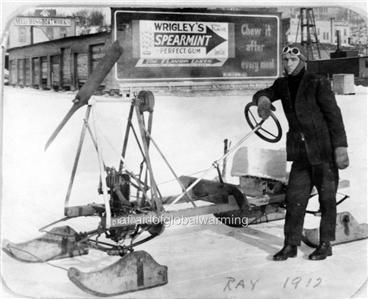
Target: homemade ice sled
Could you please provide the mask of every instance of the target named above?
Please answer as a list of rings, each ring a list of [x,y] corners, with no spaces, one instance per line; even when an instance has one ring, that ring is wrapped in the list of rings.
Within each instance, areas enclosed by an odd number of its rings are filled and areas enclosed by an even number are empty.
[[[65,200],[64,217],[40,229],[44,234],[38,238],[23,243],[15,244],[9,241],[3,241],[3,250],[12,257],[20,261],[33,263],[73,257],[88,254],[90,250],[98,250],[120,258],[108,266],[99,268],[91,272],[85,272],[73,267],[69,268],[67,275],[74,284],[87,293],[98,296],[111,296],[164,285],[168,282],[168,267],[158,264],[146,251],[135,251],[135,247],[160,235],[164,230],[165,219],[173,217],[189,217],[209,214],[213,214],[223,223],[230,226],[245,226],[267,221],[283,219],[284,215],[284,199],[287,186],[285,177],[280,175],[285,158],[280,152],[262,151],[257,159],[241,152],[240,146],[253,132],[268,141],[275,142],[281,139],[281,127],[274,114],[268,120],[277,131],[274,133],[264,125],[265,121],[258,121],[252,104],[246,105],[245,116],[251,130],[231,148],[224,150],[224,155],[213,163],[200,177],[182,176],[178,177],[152,136],[153,115],[155,100],[152,92],[143,90],[132,96],[120,159],[117,168],[106,165],[98,138],[91,125],[90,115],[95,103],[89,99],[113,65],[119,59],[122,49],[116,41],[108,51],[88,80],[78,93],[71,108],[46,144],[47,148],[76,110],[82,107],[87,106],[75,159]],[[98,192],[104,203],[77,206],[70,205],[70,197],[84,140],[87,134],[91,137],[97,154],[100,170]],[[156,182],[150,156],[152,146],[158,152],[182,190],[180,195],[163,198]],[[350,214],[344,214],[337,228],[344,242],[367,237],[367,227],[356,223]],[[245,164],[242,168],[240,185],[225,183],[219,168],[229,155],[236,151],[234,165],[240,165],[239,159],[243,159]],[[93,230],[80,232],[68,225],[67,221],[77,217],[98,217],[99,223]],[[135,151],[139,151],[142,159],[137,174],[127,166],[128,141],[132,135],[135,142]],[[306,231],[304,239],[312,245],[318,243],[318,235],[313,231]],[[214,181],[204,179],[207,171],[217,169],[218,180]],[[180,209],[170,209],[184,202],[191,206]],[[250,168],[249,160],[257,161],[258,170]],[[199,201],[208,203],[206,205],[198,205]],[[54,227],[60,222],[64,225]],[[347,194],[340,202],[346,199]]]

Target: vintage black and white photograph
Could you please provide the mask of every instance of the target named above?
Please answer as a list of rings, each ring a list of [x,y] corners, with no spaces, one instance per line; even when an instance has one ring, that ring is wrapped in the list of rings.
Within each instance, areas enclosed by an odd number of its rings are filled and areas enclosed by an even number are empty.
[[[172,1],[41,2],[1,0],[0,182],[1,298],[43,298],[52,299],[99,298],[184,298],[329,299],[368,298],[368,194],[367,190],[368,10],[366,1],[341,1],[325,3],[314,1]]]

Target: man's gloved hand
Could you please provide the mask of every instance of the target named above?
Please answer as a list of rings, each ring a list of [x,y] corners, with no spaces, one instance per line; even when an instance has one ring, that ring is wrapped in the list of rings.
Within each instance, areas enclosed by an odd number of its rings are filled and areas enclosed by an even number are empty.
[[[336,164],[339,169],[344,169],[348,167],[349,165],[349,159],[347,151],[347,147],[338,147],[336,148],[335,149],[335,160]]]
[[[258,114],[262,119],[266,119],[270,116],[271,110],[271,103],[270,99],[265,96],[260,96],[258,100]]]

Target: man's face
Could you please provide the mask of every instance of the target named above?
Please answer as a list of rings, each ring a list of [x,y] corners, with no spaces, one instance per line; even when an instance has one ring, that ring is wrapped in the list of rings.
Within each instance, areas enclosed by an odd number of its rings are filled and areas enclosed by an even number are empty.
[[[295,70],[299,63],[300,59],[297,55],[292,55],[294,54],[287,53],[287,54],[283,56],[283,62],[284,68],[289,75],[292,74],[294,70]]]

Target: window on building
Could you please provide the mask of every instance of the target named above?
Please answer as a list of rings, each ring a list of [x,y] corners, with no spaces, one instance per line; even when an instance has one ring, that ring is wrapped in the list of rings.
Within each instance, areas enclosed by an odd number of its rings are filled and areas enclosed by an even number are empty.
[[[344,32],[344,36],[347,36],[347,31],[345,27]]]
[[[18,41],[23,43],[26,42],[26,29],[27,28],[23,27],[20,26],[19,28]]]
[[[89,49],[91,57],[90,67],[91,67],[90,71],[93,71],[96,67],[101,58],[104,56],[104,48],[105,44],[101,44],[103,43],[99,44],[91,45]]]

